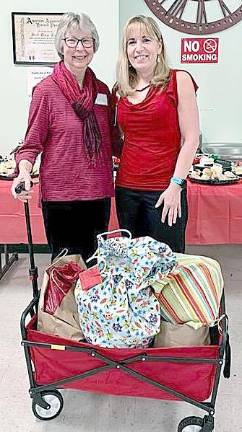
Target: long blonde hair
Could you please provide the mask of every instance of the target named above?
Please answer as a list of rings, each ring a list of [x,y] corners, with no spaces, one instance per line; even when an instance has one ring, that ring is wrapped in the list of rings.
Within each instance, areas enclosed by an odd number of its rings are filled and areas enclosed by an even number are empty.
[[[146,35],[149,35],[161,43],[162,48],[160,54],[158,54],[156,66],[154,71],[154,75],[151,81],[151,85],[158,86],[162,89],[166,86],[169,80],[170,73],[170,69],[167,62],[164,44],[161,32],[158,26],[153,18],[139,15],[129,19],[124,28],[117,67],[117,90],[120,96],[126,96],[134,93],[134,87],[137,82],[137,74],[134,68],[129,63],[127,52],[127,42],[131,28],[135,25],[139,24],[141,28],[145,31]]]

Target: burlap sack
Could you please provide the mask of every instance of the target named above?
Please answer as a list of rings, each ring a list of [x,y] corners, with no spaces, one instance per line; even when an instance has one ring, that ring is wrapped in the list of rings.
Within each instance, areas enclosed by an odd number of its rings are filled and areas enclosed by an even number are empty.
[[[44,300],[46,289],[48,285],[49,277],[48,273],[45,271],[41,289],[38,310],[38,316],[37,329],[42,332],[51,334],[65,338],[72,339],[79,341],[84,339],[84,336],[80,327],[77,306],[74,295],[75,283],[62,300],[61,304],[57,308],[53,315],[50,314],[44,311]],[[74,262],[78,264],[81,269],[86,269],[86,266],[80,255],[67,255],[62,257],[57,258],[48,269],[60,267],[67,263]]]
[[[160,333],[155,337],[154,347],[163,347],[186,346],[193,346],[208,345],[210,344],[209,327],[205,326],[198,329],[194,329],[186,324],[173,324],[168,322],[162,321]]]

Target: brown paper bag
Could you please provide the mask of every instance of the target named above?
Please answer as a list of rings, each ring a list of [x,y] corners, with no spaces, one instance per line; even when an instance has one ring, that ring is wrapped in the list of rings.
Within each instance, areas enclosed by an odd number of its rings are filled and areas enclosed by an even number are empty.
[[[153,347],[191,346],[210,345],[209,327],[205,326],[198,329],[194,329],[186,324],[173,324],[169,322],[163,321],[161,323],[160,332],[155,338]]]
[[[65,338],[72,339],[79,341],[84,339],[84,336],[80,328],[78,312],[74,294],[75,283],[65,296],[53,315],[50,314],[44,311],[44,303],[45,293],[48,285],[49,277],[47,271],[45,271],[41,289],[38,310],[38,316],[37,329],[42,332],[51,334]],[[77,263],[83,271],[86,267],[86,266],[80,255],[66,255],[61,257],[57,257],[48,269],[58,268],[68,263],[73,262]]]

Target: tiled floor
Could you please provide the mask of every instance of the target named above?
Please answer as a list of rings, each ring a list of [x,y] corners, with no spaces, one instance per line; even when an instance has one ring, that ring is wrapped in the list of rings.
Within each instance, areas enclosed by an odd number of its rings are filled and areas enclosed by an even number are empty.
[[[19,319],[22,311],[31,299],[32,289],[28,277],[28,255],[20,255],[20,258],[0,283],[0,333],[1,337],[0,362],[0,430],[6,432],[93,432],[147,432],[176,432],[178,423],[183,417],[193,415],[203,416],[204,413],[189,405],[180,402],[172,403],[146,399],[115,397],[84,393],[76,391],[63,391],[64,403],[64,408],[60,416],[49,422],[38,421],[32,414],[31,403],[28,393],[28,386],[27,371],[22,348],[20,342]],[[187,252],[210,256],[218,260],[221,264],[225,280],[227,309],[230,319],[230,335],[233,353],[232,373],[230,380],[221,380],[216,407],[216,432],[242,432],[242,422],[240,413],[242,392],[242,339],[241,335],[242,321],[241,307],[242,303],[242,246],[230,245],[232,246],[219,246],[189,247]],[[36,263],[39,269],[40,281],[44,269],[49,261],[48,255],[36,255]],[[201,429],[195,428],[184,432],[197,432]]]

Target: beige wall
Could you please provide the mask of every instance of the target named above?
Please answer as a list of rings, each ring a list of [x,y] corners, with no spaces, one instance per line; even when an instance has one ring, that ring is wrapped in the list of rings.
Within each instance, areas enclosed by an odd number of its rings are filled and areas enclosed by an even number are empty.
[[[15,0],[10,0],[7,2],[1,2],[0,9],[1,73],[0,87],[1,103],[0,151],[0,155],[7,155],[11,149],[13,149],[24,136],[27,124],[28,104],[28,95],[27,82],[29,66],[14,65],[12,51],[11,18],[11,12],[66,12],[69,10],[75,12],[85,12],[90,16],[96,25],[100,36],[100,47],[92,63],[93,68],[98,77],[102,79],[110,86],[114,83],[115,77],[115,64],[117,56],[119,33],[118,35],[119,8],[119,0],[72,0],[71,4],[63,0],[54,1],[46,0],[27,0],[23,1]]]
[[[163,33],[169,57],[170,63],[173,67],[190,71],[199,85],[198,100],[200,115],[201,128],[204,142],[226,142],[230,143],[237,142],[242,144],[242,76],[242,21],[229,29],[219,33],[214,34],[214,37],[218,37],[220,46],[219,51],[219,64],[180,64],[180,39],[186,37],[192,37],[176,31],[168,27],[155,17],[143,0],[120,0],[120,30],[128,18],[137,14],[142,14],[151,16],[157,20]]]

